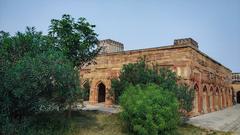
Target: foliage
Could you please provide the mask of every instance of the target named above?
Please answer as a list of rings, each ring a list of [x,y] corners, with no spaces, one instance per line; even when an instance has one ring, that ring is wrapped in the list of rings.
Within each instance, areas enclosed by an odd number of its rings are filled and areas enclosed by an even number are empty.
[[[7,60],[14,64],[16,62],[20,59],[25,55],[27,54],[33,56],[39,53],[48,49],[49,47],[49,39],[47,36],[43,36],[41,32],[37,32],[34,27],[27,27],[25,33],[17,32],[15,36],[11,36],[7,33],[2,31],[1,33],[0,31],[0,49],[1,59],[3,59],[1,62],[4,60]]]
[[[149,84],[141,87],[139,85],[135,86],[129,86],[124,92],[120,98],[120,104],[122,108],[121,116],[127,125],[128,123],[129,130],[135,134],[142,135],[156,135],[161,134],[161,135],[174,133],[174,132],[177,127],[179,121],[178,108],[178,104],[177,100],[174,95],[170,92],[168,92],[168,89],[163,89],[163,88],[153,84]]]
[[[1,75],[0,82],[0,89],[4,89],[3,84],[4,80],[4,75],[7,69],[8,69],[12,66],[19,60],[26,55],[33,56],[49,48],[48,43],[49,39],[45,36],[43,36],[41,32],[37,32],[34,27],[27,27],[26,31],[24,33],[18,32],[14,36],[10,36],[10,34],[6,32],[2,31],[0,33],[0,77]]]
[[[178,100],[181,104],[180,105],[181,109],[183,109],[187,111],[191,111],[192,109],[192,103],[194,96],[194,92],[192,89],[188,89],[187,86],[181,85],[182,84],[177,84],[178,78],[175,73],[168,69],[164,68],[159,68],[158,65],[154,65],[153,68],[149,68],[144,59],[142,59],[136,63],[131,63],[123,66],[119,78],[115,79],[112,80],[112,90],[115,96],[116,102],[117,103],[119,102],[119,98],[127,87],[130,85],[145,85],[149,83],[153,83],[160,86],[161,87],[165,90],[169,90],[170,92],[174,93]]]
[[[24,33],[18,32],[13,36],[6,32],[0,31],[0,92],[1,92],[0,99],[0,109],[1,107],[0,116],[0,134],[16,134],[19,132],[15,129],[28,126],[24,119],[30,120],[39,113],[55,110],[64,110],[68,106],[68,114],[70,117],[71,111],[71,107],[74,102],[83,97],[80,95],[79,80],[77,67],[81,68],[85,64],[89,64],[99,52],[100,48],[95,47],[98,43],[97,36],[93,29],[95,26],[90,24],[83,18],[79,18],[79,20],[75,22],[73,18],[68,15],[63,15],[62,20],[52,20],[50,25],[49,34],[45,36],[41,32],[37,32],[34,27],[28,27]]]
[[[48,36],[44,36],[41,32],[37,32],[34,27],[28,27],[24,33],[18,32],[13,37],[8,33],[1,31],[0,34],[0,87],[0,109],[1,107],[0,116],[0,134],[16,134],[18,126],[17,125],[29,117],[45,111],[50,111],[54,109],[62,110],[71,105],[75,101],[80,98],[79,81],[78,72],[73,68],[74,66],[72,62],[68,60],[66,56],[60,51],[50,45],[51,41]],[[27,126],[24,121],[23,124],[19,124],[23,127]]]
[[[64,53],[70,61],[72,61],[74,65],[74,67],[79,67],[79,68],[86,64],[89,64],[96,56],[100,50],[100,48],[97,48],[98,38],[97,40],[97,35],[92,28],[96,27],[87,22],[85,18],[79,18],[77,21],[69,15],[63,15],[61,19],[60,20],[54,19],[51,20],[50,30],[49,31],[49,35],[52,39],[53,45]]]
[[[6,113],[10,119],[14,119],[21,120],[23,117],[33,115],[40,112],[45,111],[49,111],[49,105],[51,106],[55,104],[57,107],[57,109],[65,109],[67,105],[72,104],[80,95],[78,74],[76,72],[72,67],[71,63],[64,56],[61,52],[53,51],[47,51],[40,54],[35,57],[26,56],[17,62],[14,66],[9,69],[5,75],[5,80],[4,85],[5,89],[1,92],[2,94],[1,99],[2,101],[0,105],[3,113]]]

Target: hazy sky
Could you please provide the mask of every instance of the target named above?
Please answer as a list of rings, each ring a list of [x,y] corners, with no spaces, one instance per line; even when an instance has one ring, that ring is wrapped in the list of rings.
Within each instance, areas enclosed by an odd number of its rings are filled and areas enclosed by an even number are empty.
[[[99,39],[105,39],[109,38],[124,43],[125,47],[125,50],[155,47],[173,44],[173,39],[191,37],[199,43],[200,50],[229,68],[234,72],[240,72],[240,0],[155,0],[0,0],[0,29],[9,32],[13,34],[17,31],[24,31],[26,26],[34,26],[46,35],[51,18],[60,19],[62,14],[70,14],[75,18],[84,17],[91,23],[96,25],[96,31],[99,35]]]

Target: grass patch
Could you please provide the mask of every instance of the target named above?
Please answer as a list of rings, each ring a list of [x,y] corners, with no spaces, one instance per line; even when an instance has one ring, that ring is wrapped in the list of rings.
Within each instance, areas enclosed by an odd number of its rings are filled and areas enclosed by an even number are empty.
[[[49,121],[44,120],[43,115],[39,116],[36,122],[36,124],[32,125],[29,129],[28,134],[41,135],[46,135],[44,134],[53,135],[129,135],[129,134],[126,129],[127,129],[124,125],[120,120],[119,118],[119,114],[101,113],[103,112],[93,111],[75,111],[77,112],[73,112],[72,117],[71,119],[66,119],[63,113],[57,113],[59,114],[54,113],[50,114],[43,114],[51,121],[47,120]],[[180,135],[231,135],[231,133],[228,133],[215,131],[203,129],[189,125],[184,125],[180,126],[177,130]]]

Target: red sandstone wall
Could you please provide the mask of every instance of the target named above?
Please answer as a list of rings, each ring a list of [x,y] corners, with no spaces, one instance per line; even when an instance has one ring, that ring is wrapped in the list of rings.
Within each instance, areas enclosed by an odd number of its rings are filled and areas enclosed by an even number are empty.
[[[149,64],[157,64],[163,66],[171,67],[173,71],[175,71],[177,75],[181,76],[183,81],[189,85],[193,88],[197,88],[196,92],[196,96],[194,102],[194,106],[193,115],[197,115],[202,113],[206,113],[211,111],[215,111],[232,105],[232,99],[231,101],[232,92],[230,88],[231,71],[209,57],[195,48],[187,46],[165,46],[167,47],[154,48],[137,50],[114,53],[100,55],[96,59],[97,64],[93,64],[86,67],[81,70],[80,74],[82,81],[87,79],[91,81],[90,102],[93,103],[97,103],[97,85],[101,82],[105,84],[107,89],[106,88],[107,97],[112,97],[109,95],[111,87],[111,79],[118,76],[123,65],[125,64],[137,62],[139,58],[145,56],[146,60]],[[106,105],[111,105],[112,103],[111,98],[106,98]]]

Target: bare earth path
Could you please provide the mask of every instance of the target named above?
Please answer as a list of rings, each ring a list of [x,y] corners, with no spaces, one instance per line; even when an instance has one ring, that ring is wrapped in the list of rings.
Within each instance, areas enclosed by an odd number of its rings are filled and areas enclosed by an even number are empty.
[[[230,131],[240,135],[240,104],[238,104],[231,107],[227,108],[223,110],[206,114],[199,116],[191,118],[190,119],[187,123],[200,127],[210,129],[222,131]]]
[[[93,105],[89,104],[86,100],[86,102],[84,102],[84,107],[80,109],[85,110],[95,110],[103,112],[112,113],[116,113],[120,112],[120,107],[118,105],[114,105],[110,107],[107,107],[103,104],[105,103],[100,103]]]

